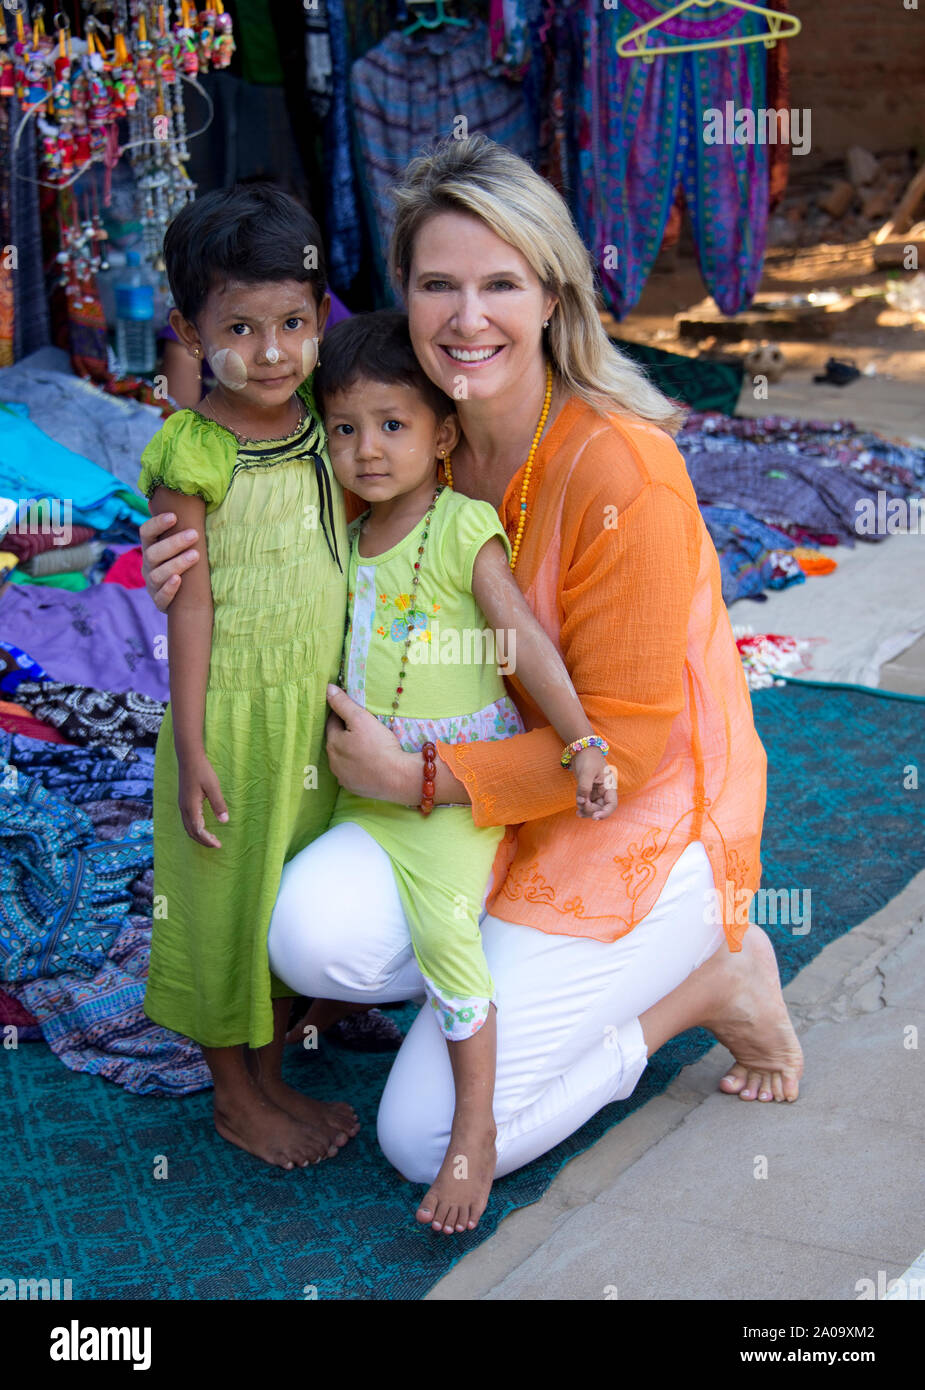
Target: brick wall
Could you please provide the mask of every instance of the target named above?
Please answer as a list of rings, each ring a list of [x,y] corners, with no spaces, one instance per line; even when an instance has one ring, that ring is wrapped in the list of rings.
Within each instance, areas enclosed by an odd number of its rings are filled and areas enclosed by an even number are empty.
[[[789,42],[791,70],[791,100],[794,107],[809,107],[812,114],[812,151],[798,161],[804,169],[841,155],[853,144],[863,145],[875,153],[915,146],[925,160],[925,0],[918,0],[918,10],[905,8],[902,0],[790,0],[790,10],[799,16],[803,27],[799,36]]]

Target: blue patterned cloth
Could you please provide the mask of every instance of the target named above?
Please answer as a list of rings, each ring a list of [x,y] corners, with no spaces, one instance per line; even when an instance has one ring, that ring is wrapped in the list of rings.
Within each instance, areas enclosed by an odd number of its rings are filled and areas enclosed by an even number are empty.
[[[54,679],[29,654],[10,642],[0,640],[0,653],[5,654],[0,656],[0,692],[12,695],[20,684],[27,682],[44,682]]]
[[[153,753],[146,749],[133,766],[97,750],[79,750],[3,733],[0,737],[0,976],[4,988],[37,1019],[43,1039],[70,1070],[102,1076],[136,1094],[183,1095],[212,1085],[198,1045],[150,1021],[143,1011],[151,936],[153,825],[149,817]],[[40,779],[82,796],[86,812],[43,786]]]
[[[125,840],[98,841],[90,817],[17,769],[7,767],[0,782],[0,981],[14,984],[67,972],[89,977],[98,970],[133,902],[129,885],[153,863],[153,840],[149,821],[140,822]]]
[[[4,765],[12,764],[19,772],[33,777],[47,789],[75,805],[87,802],[128,798],[152,802],[154,750],[145,748],[137,749],[134,759],[119,759],[103,747],[79,748],[47,742],[0,730],[0,776]]]
[[[726,604],[762,593],[765,588],[777,589],[805,582],[806,576],[794,558],[786,553],[797,545],[795,541],[784,533],[765,524],[744,510],[730,506],[712,506],[701,504],[700,509],[719,556],[722,579],[722,595]]]

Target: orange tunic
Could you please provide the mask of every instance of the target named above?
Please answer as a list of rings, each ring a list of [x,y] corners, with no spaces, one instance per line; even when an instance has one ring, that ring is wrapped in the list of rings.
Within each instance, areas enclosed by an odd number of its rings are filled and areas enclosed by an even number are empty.
[[[536,453],[528,500],[528,516],[515,576],[534,614],[560,653],[592,726],[611,745],[607,761],[617,772],[618,806],[607,820],[596,822],[576,817],[574,776],[559,765],[563,742],[517,679],[516,670],[507,683],[528,732],[504,740],[437,746],[439,755],[470,792],[475,824],[509,826],[497,852],[487,910],[497,917],[552,933],[612,941],[626,934],[651,910],[674,863],[689,843],[700,839],[709,855],[718,897],[703,908],[723,923],[730,949],[738,951],[746,929],[748,901],[761,882],[760,841],[766,794],[766,754],[754,727],[749,691],[722,597],[719,559],[701,516],[682,456],[669,436],[653,425],[600,415],[574,395],[563,406]],[[515,538],[523,468],[506,489],[500,516],[510,539]]]

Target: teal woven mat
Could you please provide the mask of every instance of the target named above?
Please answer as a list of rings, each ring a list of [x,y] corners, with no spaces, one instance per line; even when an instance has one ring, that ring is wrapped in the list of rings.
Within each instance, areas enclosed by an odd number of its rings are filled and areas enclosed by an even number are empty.
[[[423,1189],[405,1184],[383,1159],[375,1140],[375,1108],[392,1058],[350,1055],[327,1046],[288,1058],[289,1078],[323,1098],[350,1098],[365,1128],[338,1158],[298,1173],[271,1169],[217,1140],[211,1127],[209,1092],[182,1100],[131,1096],[99,1078],[69,1073],[41,1043],[0,1052],[0,1106],[5,1119],[4,1181],[0,1187],[0,1277],[70,1278],[75,1298],[229,1299],[370,1299],[419,1298],[462,1256],[492,1233],[505,1213],[539,1199],[560,1167],[667,1085],[673,1076],[710,1046],[709,1035],[694,1029],[656,1054],[631,1100],[608,1107],[551,1153],[498,1183],[478,1232],[447,1240],[415,1226],[412,1210]],[[756,721],[769,755],[769,800],[763,855],[767,885],[810,888],[813,926],[804,936],[771,926],[785,983],[827,943],[887,903],[922,866],[925,789],[925,702],[795,681],[753,696]],[[905,788],[907,767],[917,766],[924,789]],[[407,1024],[414,1012],[410,1007],[397,1016]]]

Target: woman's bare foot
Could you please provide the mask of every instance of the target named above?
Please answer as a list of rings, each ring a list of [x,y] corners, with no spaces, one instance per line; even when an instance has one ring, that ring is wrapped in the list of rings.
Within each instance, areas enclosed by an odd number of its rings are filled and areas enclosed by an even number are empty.
[[[746,931],[741,952],[735,955],[721,948],[707,965],[721,955],[732,986],[724,1005],[704,1024],[736,1058],[735,1064],[720,1082],[720,1089],[743,1100],[795,1102],[799,1093],[799,1083],[803,1073],[803,1054],[783,999],[774,949],[766,933],[753,923]]]
[[[252,1079],[249,1084],[215,1091],[213,1110],[216,1130],[224,1139],[267,1163],[290,1170],[296,1167],[307,1167],[339,1152],[325,1127],[307,1125],[272,1101]]]
[[[497,1161],[495,1146],[496,1130],[493,1121],[467,1121],[455,1120],[446,1154],[438,1174],[416,1212],[416,1220],[423,1224],[430,1224],[433,1230],[447,1235],[475,1229],[488,1201]]]
[[[708,1029],[735,1055],[735,1064],[720,1083],[723,1090],[746,1100],[796,1100],[803,1069],[802,1052],[783,999],[773,946],[764,931],[754,923],[746,929],[741,952],[731,953],[723,944],[673,991],[639,1016],[649,1058],[670,1039],[697,1025]]]

